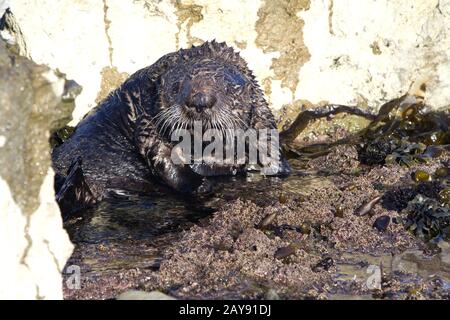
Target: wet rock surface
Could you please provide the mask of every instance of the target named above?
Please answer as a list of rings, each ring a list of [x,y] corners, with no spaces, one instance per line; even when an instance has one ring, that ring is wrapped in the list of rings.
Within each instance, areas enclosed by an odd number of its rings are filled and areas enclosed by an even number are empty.
[[[195,204],[179,203],[179,214],[189,208],[191,219],[170,220],[162,234],[155,233],[151,236],[131,234],[127,240],[99,240],[94,244],[92,239],[78,242],[69,264],[82,264],[82,290],[65,290],[65,297],[69,299],[112,298],[125,290],[138,289],[148,291],[157,290],[178,298],[206,298],[261,299],[275,295],[282,299],[335,299],[339,298],[444,299],[449,297],[448,251],[431,250],[428,244],[406,229],[402,221],[404,205],[398,207],[385,199],[374,203],[369,213],[360,216],[353,213],[363,204],[377,197],[382,197],[401,188],[416,190],[428,190],[425,185],[432,182],[415,182],[410,175],[417,170],[432,172],[448,163],[449,155],[445,153],[425,164],[417,163],[409,167],[396,164],[381,166],[360,165],[355,146],[336,146],[329,154],[301,163],[297,160],[292,161],[294,174],[286,179],[251,176],[247,178],[235,178],[218,185],[216,194]],[[148,219],[156,212],[161,213],[174,208],[154,198],[155,212],[147,209]],[[420,268],[398,268],[412,259],[408,252],[413,252],[418,261],[436,261],[431,264],[419,262]],[[129,210],[128,217],[122,216],[124,221],[134,219],[135,213]],[[99,219],[98,215],[94,211],[92,220]],[[439,246],[445,247],[445,242],[438,240]],[[390,224],[380,223],[389,217]],[[381,225],[382,233],[373,225]]]

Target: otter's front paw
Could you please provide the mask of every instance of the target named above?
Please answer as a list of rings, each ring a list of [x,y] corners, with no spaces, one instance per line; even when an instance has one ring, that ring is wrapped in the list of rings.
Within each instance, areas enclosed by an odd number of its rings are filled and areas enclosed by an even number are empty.
[[[188,166],[184,166],[178,167],[179,166],[174,166],[164,175],[164,179],[167,184],[175,190],[179,192],[189,194],[196,193],[197,189],[202,186],[204,181],[204,177],[192,171]]]
[[[195,193],[199,195],[208,195],[213,193],[213,183],[207,179],[205,178],[204,177],[203,182],[196,190]]]

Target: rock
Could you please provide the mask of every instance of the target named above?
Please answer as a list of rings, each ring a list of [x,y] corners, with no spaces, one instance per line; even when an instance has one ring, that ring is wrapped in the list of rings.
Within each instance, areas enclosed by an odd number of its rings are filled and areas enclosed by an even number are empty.
[[[13,41],[6,44],[0,37],[0,226],[0,251],[1,255],[0,274],[0,299],[62,299],[62,270],[73,249],[68,237],[62,226],[60,211],[54,199],[55,195],[53,187],[54,174],[51,168],[49,139],[51,130],[61,127],[69,121],[74,106],[73,101],[62,102],[66,82],[64,76],[44,66],[36,64],[24,57],[18,55],[18,41]],[[15,30],[9,30],[8,34],[15,37]]]
[[[379,231],[379,232],[383,232],[386,231],[389,225],[390,221],[390,218],[391,217],[383,215],[385,216],[381,216],[376,219],[373,225],[373,227]]]
[[[291,245],[277,249],[277,250],[274,255],[274,258],[279,259],[283,259],[291,255],[295,254],[297,247],[296,245],[291,244]]]
[[[16,21],[14,16],[7,6],[3,11],[1,8],[5,6],[0,4],[0,13],[2,15],[0,21],[0,37],[6,42],[8,49],[17,54],[25,57],[29,57],[29,56],[24,38],[20,28]]]
[[[362,1],[356,0],[333,1],[305,0],[293,2],[286,0],[246,1],[238,4],[225,0],[185,0],[179,1],[129,0],[78,1],[66,0],[23,0],[10,3],[24,33],[30,55],[36,61],[65,71],[69,77],[77,80],[85,89],[78,99],[74,117],[75,123],[94,105],[101,90],[102,96],[128,74],[153,63],[165,53],[215,38],[239,49],[262,85],[273,110],[305,103],[318,104],[323,101],[344,104],[376,107],[407,92],[413,82],[423,80],[427,83],[427,104],[441,108],[449,105],[450,75],[450,62],[447,57],[450,44],[450,30],[447,23],[450,18],[450,1],[431,0],[412,3],[401,0]],[[50,16],[48,12],[59,12]]]
[[[176,299],[170,296],[158,291],[154,291],[148,292],[135,290],[131,290],[120,294],[117,298],[117,300],[176,300]]]

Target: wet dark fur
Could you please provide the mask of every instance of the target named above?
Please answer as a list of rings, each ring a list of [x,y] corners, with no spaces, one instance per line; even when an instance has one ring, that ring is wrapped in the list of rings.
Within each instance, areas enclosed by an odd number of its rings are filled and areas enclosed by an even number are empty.
[[[150,189],[155,180],[161,182],[180,192],[195,192],[204,188],[204,176],[219,175],[229,175],[236,171],[245,171],[244,167],[174,165],[170,157],[173,144],[169,141],[170,132],[175,128],[191,128],[192,121],[201,119],[206,123],[206,127],[221,129],[231,127],[244,129],[276,128],[274,118],[253,75],[242,58],[224,43],[213,42],[207,42],[200,46],[165,55],[154,64],[136,72],[98,106],[86,115],[76,128],[74,134],[60,146],[55,148],[52,155],[54,168],[56,172],[56,188],[58,203],[67,210],[72,205],[93,203],[105,197],[110,189],[116,189],[144,191]],[[283,161],[278,173],[283,174],[290,172],[287,163]]]

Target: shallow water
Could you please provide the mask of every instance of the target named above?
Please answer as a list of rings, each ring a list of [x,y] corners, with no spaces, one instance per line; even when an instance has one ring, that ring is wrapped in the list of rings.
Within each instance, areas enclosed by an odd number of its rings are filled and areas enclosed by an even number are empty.
[[[220,177],[213,180],[214,185],[214,192],[213,196],[202,197],[180,196],[179,194],[157,193],[150,195],[126,194],[116,194],[93,208],[81,213],[67,221],[66,226],[73,242],[78,243],[102,243],[127,239],[132,240],[149,240],[164,234],[176,232],[194,223],[220,209],[228,202],[239,198],[243,200],[250,200],[260,205],[267,204],[278,200],[279,195],[283,192],[288,192],[292,194],[305,195],[313,188],[327,183],[326,177],[317,176],[314,172],[309,172],[293,167],[293,172],[288,178],[272,177],[265,177],[257,173],[251,173],[245,177],[240,176],[232,177]]]

